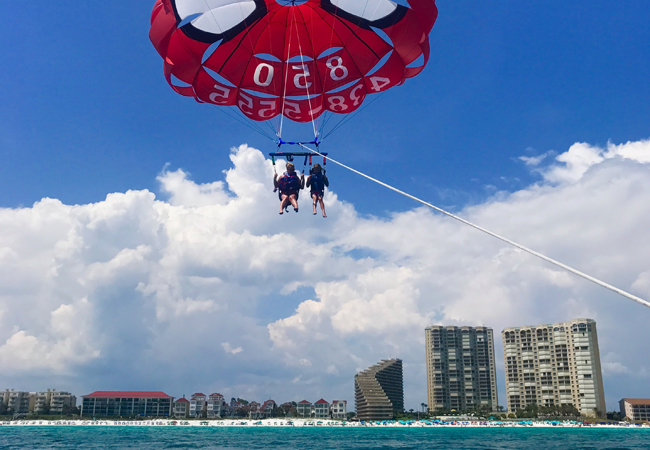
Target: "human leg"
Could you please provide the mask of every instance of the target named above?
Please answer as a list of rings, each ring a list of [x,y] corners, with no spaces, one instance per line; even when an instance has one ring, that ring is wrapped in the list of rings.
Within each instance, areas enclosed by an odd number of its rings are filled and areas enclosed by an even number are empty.
[[[327,216],[325,211],[325,207],[323,198],[321,195],[319,198],[319,201],[322,212],[323,217],[326,218]],[[314,208],[315,210],[315,205]]]
[[[316,192],[312,192],[313,208],[313,214],[316,215],[317,213],[317,209],[318,195]]]
[[[297,199],[295,194],[291,194],[289,197],[289,199],[296,212],[298,211],[298,206]]]
[[[283,214],[285,208],[287,208],[290,202],[290,199],[288,195],[282,194],[281,199],[280,209],[279,214]]]

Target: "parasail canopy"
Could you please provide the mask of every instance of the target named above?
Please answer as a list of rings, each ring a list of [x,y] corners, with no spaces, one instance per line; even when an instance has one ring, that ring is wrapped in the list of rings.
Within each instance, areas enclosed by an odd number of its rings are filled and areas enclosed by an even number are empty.
[[[164,73],[168,82],[176,92],[202,102],[225,106],[236,106],[247,118],[263,122],[280,115],[297,122],[313,121],[326,111],[341,114],[348,114],[358,109],[367,95],[385,91],[420,73],[428,62],[430,51],[428,36],[437,18],[435,0],[312,0],[157,0],[152,13],[150,39],[164,61]]]

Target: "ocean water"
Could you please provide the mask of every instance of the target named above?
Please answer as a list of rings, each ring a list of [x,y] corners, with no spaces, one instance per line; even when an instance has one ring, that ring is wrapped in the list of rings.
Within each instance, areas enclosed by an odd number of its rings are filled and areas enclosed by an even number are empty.
[[[520,450],[524,449],[601,450],[650,450],[650,430],[608,429],[502,428],[498,429],[476,428],[416,428],[400,429],[354,428],[342,429],[320,428],[210,428],[96,427],[0,427],[0,449],[232,449],[447,449],[462,450],[495,449]]]

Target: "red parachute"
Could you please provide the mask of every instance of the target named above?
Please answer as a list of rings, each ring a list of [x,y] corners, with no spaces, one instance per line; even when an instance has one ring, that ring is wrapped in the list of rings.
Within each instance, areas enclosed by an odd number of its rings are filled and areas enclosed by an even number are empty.
[[[154,7],[151,20],[150,39],[164,61],[164,73],[171,87],[181,95],[194,97],[197,101],[227,106],[237,106],[246,117],[258,121],[265,121],[280,115],[297,122],[311,122],[326,111],[344,114],[357,110],[368,94],[382,92],[421,72],[429,59],[430,50],[428,35],[434,25],[438,12],[434,0],[382,0],[158,0]]]

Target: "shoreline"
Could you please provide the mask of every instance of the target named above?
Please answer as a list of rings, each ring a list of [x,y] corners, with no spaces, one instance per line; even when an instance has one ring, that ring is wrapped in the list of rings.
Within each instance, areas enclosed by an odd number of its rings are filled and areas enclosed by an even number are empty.
[[[500,421],[457,421],[453,422],[431,421],[420,421],[360,422],[350,422],[334,420],[298,419],[287,420],[283,419],[237,420],[228,419],[224,420],[197,420],[173,419],[141,420],[80,420],[26,420],[0,421],[0,427],[107,427],[168,427],[185,428],[189,427],[246,428],[290,428],[294,427],[319,428],[462,428],[555,428],[618,429],[650,429],[650,424],[631,424],[627,423],[597,424],[576,422],[542,421],[522,421],[518,422]]]

